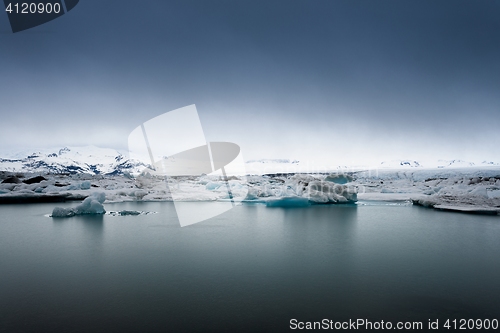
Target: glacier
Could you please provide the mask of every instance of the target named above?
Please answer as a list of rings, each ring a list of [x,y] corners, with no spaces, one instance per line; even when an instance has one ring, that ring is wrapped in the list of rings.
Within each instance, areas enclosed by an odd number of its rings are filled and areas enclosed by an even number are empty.
[[[203,175],[199,177],[162,177],[148,173],[147,165],[135,163],[115,150],[92,147],[69,147],[58,150],[43,151],[31,154],[26,157],[16,156],[0,159],[0,203],[51,202],[76,200],[85,202],[87,206],[70,210],[58,209],[53,212],[55,216],[65,216],[85,212],[101,212],[105,209],[96,204],[92,193],[96,191],[105,193],[105,202],[146,201],[172,201],[172,193],[179,201],[228,201],[227,185],[235,197],[241,198],[243,204],[264,204],[268,207],[283,207],[325,204],[343,204],[364,203],[369,201],[406,202],[431,208],[464,212],[493,213],[500,211],[500,164],[491,161],[471,162],[460,160],[440,160],[434,163],[424,163],[413,160],[396,160],[385,162],[374,168],[345,168],[312,170],[311,165],[295,160],[280,159],[270,160],[254,160],[246,163],[247,175],[232,175],[227,182],[218,175]]]
[[[492,166],[477,168],[433,169],[367,170],[343,173],[290,174],[234,176],[228,182],[231,192],[237,197],[241,197],[243,203],[255,203],[264,204],[269,207],[284,207],[323,204],[348,204],[371,201],[410,201],[417,205],[439,209],[455,207],[457,211],[470,212],[476,210],[496,212],[500,211],[500,167]],[[221,201],[228,200],[225,181],[219,176],[183,177],[171,177],[167,179],[149,175],[130,177],[122,175],[90,175],[86,174],[64,175],[44,174],[38,183],[23,181],[37,176],[30,174],[0,172],[0,180],[12,179],[14,175],[20,182],[0,182],[0,203],[22,202],[83,200],[88,197],[92,198],[95,191],[105,193],[105,202],[148,201],[172,201],[171,191],[175,192],[179,201]],[[54,216],[63,216],[84,212],[84,207],[74,210],[56,210]],[[96,205],[90,210],[101,212],[100,206]]]

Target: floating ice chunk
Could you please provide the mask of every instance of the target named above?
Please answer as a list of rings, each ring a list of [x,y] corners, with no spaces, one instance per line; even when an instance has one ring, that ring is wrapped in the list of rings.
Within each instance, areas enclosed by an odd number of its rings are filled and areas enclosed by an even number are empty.
[[[284,194],[282,194],[282,196],[286,196],[290,194],[285,190],[291,190],[296,195],[301,196],[304,192],[309,184],[312,182],[317,180],[318,179],[314,177],[309,175],[295,175],[289,178],[285,183]]]
[[[325,181],[327,181],[339,184],[345,184],[353,181],[353,177],[349,176],[350,175],[336,174],[331,174],[325,178]]]
[[[140,200],[144,198],[148,193],[147,191],[143,190],[138,190],[134,192],[135,197]]]
[[[1,183],[0,184],[0,189],[9,191],[13,191],[16,186],[16,184],[6,183],[7,184]]]
[[[42,192],[45,193],[58,193],[62,190],[61,189],[60,187],[53,186],[55,185],[49,185],[43,189]]]
[[[90,214],[104,214],[105,212],[103,205],[97,200],[91,197],[87,197],[79,206],[75,207],[75,212],[77,215]]]
[[[423,194],[428,195],[433,195],[439,192],[443,188],[441,187],[432,187],[423,191]]]
[[[477,187],[473,189],[470,193],[472,195],[480,197],[488,198],[488,196],[487,192],[486,187],[481,186],[477,186]]]
[[[307,198],[299,197],[280,197],[282,198],[271,199],[266,201],[266,206],[269,207],[306,207],[311,205],[308,199]]]
[[[217,182],[208,182],[205,187],[208,190],[212,191],[217,190],[220,186],[221,188],[222,184]]]
[[[64,186],[64,190],[87,190],[91,188],[91,184],[90,181],[83,181],[83,182],[75,184],[71,184],[65,187]]]
[[[120,211],[111,211],[105,214],[115,216],[131,216],[144,215],[155,214],[158,212],[148,211],[143,211],[127,210],[124,210]]]
[[[480,181],[481,180],[477,177],[475,177],[471,179],[469,183],[470,185],[479,183]]]
[[[278,190],[273,190],[273,188],[269,186],[263,186],[260,190],[258,194],[259,197],[270,197],[274,196],[283,192],[281,188],[277,189]]]
[[[97,201],[102,204],[105,202],[106,198],[106,196],[104,192],[93,192],[90,197],[95,199]]]
[[[23,183],[28,184],[32,184],[39,183],[43,181],[44,181],[48,180],[42,176],[36,176],[23,181]]]
[[[434,208],[438,210],[449,211],[466,213],[484,215],[496,215],[500,212],[497,208],[491,207],[466,206],[454,205],[435,205]]]
[[[71,217],[76,215],[75,210],[72,208],[67,208],[55,207],[52,212],[51,217]]]
[[[210,181],[210,180],[206,175],[202,175],[198,181],[199,184],[204,185],[208,184]]]
[[[124,210],[122,211],[118,211],[119,215],[123,216],[132,215],[139,215],[142,213],[139,211],[132,211],[128,210]]]
[[[11,176],[7,178],[2,181],[1,183],[8,184],[16,184],[21,183],[21,181],[18,177],[14,176]]]
[[[84,199],[84,201],[79,205],[75,207],[71,208],[64,208],[58,207],[54,208],[51,217],[69,217],[77,215],[94,214],[103,214],[106,212],[102,204],[106,200],[105,194],[101,192],[102,193],[94,193],[90,196]]]
[[[412,203],[415,205],[426,207],[430,207],[432,208],[436,205],[438,204],[438,200],[434,197],[432,197],[428,199],[426,198],[422,198],[412,199]]]
[[[311,191],[308,196],[309,200],[315,203],[328,203],[329,201],[329,199],[327,195],[320,191]]]
[[[357,202],[357,192],[355,188],[344,185],[334,183],[330,182],[320,181],[313,181],[308,184],[307,192],[304,196],[308,196],[310,201],[318,203],[340,203]]]
[[[34,193],[34,192],[28,189],[21,189],[16,192],[16,194],[21,195],[33,195]]]
[[[500,189],[493,189],[489,191],[488,190],[488,194],[487,192],[489,198],[500,198]]]
[[[80,188],[83,190],[87,190],[91,188],[91,184],[90,181],[84,181],[80,184]]]
[[[232,190],[234,190],[246,188],[247,187],[240,183],[240,181],[234,180],[229,180],[228,183],[230,186]]]
[[[245,198],[245,200],[255,200],[259,198],[259,192],[260,192],[258,188],[253,187],[249,187],[248,190],[247,194]]]

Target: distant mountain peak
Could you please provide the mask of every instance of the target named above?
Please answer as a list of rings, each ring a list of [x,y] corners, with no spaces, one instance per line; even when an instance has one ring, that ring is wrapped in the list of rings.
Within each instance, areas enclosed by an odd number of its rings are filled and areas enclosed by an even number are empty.
[[[272,163],[285,164],[297,164],[301,162],[297,160],[283,159],[257,159],[255,160],[250,160],[246,162],[247,164],[254,163],[259,163],[268,164]]]
[[[141,162],[128,159],[126,152],[122,153],[114,149],[91,146],[83,146],[81,147],[69,147],[46,149],[35,152],[31,150],[12,154],[8,157],[0,158],[0,171],[43,173],[59,173],[74,174],[78,173],[99,174],[110,174],[114,175],[123,173],[138,174],[147,166]],[[436,161],[418,161],[414,159],[397,159],[383,162],[371,167],[386,169],[419,169],[482,167],[491,167],[500,166],[500,163],[491,161],[471,162],[459,159],[443,159]],[[302,161],[287,159],[255,159],[245,162],[247,173],[272,172],[311,172],[315,170],[316,165],[322,166],[327,164],[322,163],[316,164],[312,161]],[[321,168],[322,171],[346,170],[354,168],[353,166],[337,166],[332,164],[327,168]],[[366,166],[361,166],[355,168],[366,168]]]
[[[98,174],[108,174],[139,173],[145,166],[142,162],[129,160],[116,150],[107,148],[101,148],[93,146],[84,146],[82,147],[66,147],[54,151],[54,149],[33,153],[24,157],[8,158],[0,158],[0,170],[4,171],[42,173],[60,173],[75,174],[79,173]]]
[[[438,160],[438,164],[437,166],[438,168],[453,167],[468,167],[475,166],[475,163],[462,160],[458,159],[453,159],[455,160]]]
[[[62,154],[72,151],[67,147],[65,147],[59,150],[59,155],[63,155]]]
[[[418,167],[422,167],[422,166],[418,161],[410,160],[392,160],[390,161],[385,161],[380,163],[381,167],[388,168],[402,168],[400,167],[406,168],[408,167],[413,168]]]

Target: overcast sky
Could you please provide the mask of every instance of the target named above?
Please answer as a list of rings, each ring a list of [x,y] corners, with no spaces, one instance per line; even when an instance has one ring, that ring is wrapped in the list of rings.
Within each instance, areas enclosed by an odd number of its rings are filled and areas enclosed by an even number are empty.
[[[0,14],[0,150],[88,145],[127,149],[127,135],[141,123],[162,113],[195,103],[208,141],[229,141],[241,145],[245,159],[276,158],[323,161],[334,164],[360,164],[393,159],[433,159],[500,160],[500,1],[451,1],[357,0],[248,1],[82,0],[70,13],[43,25],[13,35],[6,14]]]

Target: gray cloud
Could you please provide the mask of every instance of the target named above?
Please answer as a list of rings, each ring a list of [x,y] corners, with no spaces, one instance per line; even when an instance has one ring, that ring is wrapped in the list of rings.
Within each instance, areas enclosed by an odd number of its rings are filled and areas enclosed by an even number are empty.
[[[196,103],[208,140],[232,141],[241,145],[246,158],[269,158],[326,159],[341,163],[358,163],[375,159],[444,157],[498,160],[500,87],[500,2],[490,1],[272,1],[83,1],[69,14],[39,27],[15,34],[10,33],[6,15],[0,15],[0,99],[1,103],[0,148],[96,144],[126,149],[127,134],[140,123],[164,112],[190,104]]]

